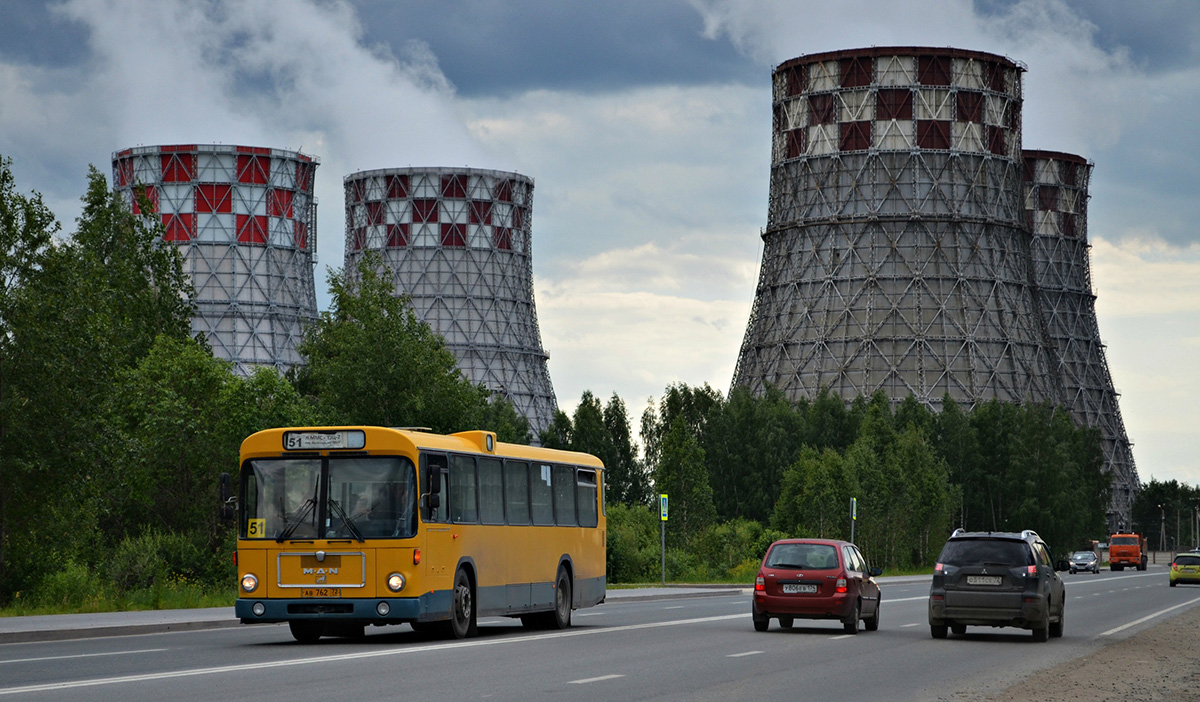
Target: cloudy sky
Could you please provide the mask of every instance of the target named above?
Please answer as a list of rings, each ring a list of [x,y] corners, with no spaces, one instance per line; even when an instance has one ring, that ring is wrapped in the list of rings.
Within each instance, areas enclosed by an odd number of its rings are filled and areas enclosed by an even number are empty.
[[[623,397],[634,418],[672,382],[728,388],[753,297],[766,218],[770,147],[770,76],[773,65],[801,54],[876,45],[952,46],[1002,54],[1025,64],[1024,147],[1079,153],[1094,162],[1089,223],[1099,324],[1141,477],[1200,483],[1195,443],[1200,425],[1200,206],[1200,12],[1191,0],[1131,3],[1120,0],[980,0],[972,2],[721,0],[504,1],[114,0],[0,0],[0,155],[11,158],[20,191],[38,190],[72,232],[89,163],[109,174],[111,153],[137,144],[230,143],[302,150],[319,158],[318,303],[326,307],[325,270],[342,265],[342,177],[357,170],[402,166],[466,166],[516,171],[535,179],[534,264],[538,314],[559,404],[570,412],[584,390]]]

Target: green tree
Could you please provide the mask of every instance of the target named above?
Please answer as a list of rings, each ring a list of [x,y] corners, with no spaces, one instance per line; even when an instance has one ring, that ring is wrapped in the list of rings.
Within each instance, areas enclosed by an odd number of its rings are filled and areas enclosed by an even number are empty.
[[[655,486],[659,493],[669,494],[670,521],[667,529],[668,545],[686,548],[694,538],[716,521],[716,513],[713,504],[713,492],[708,480],[708,474],[704,464],[704,453],[698,442],[690,432],[683,417],[678,415],[662,440],[660,456],[655,472]]]
[[[609,502],[630,505],[648,505],[654,500],[648,474],[639,459],[632,438],[629,418],[624,401],[614,392],[603,411],[603,421],[611,446],[612,454],[606,458],[608,484],[605,486],[606,498]]]
[[[5,428],[3,457],[7,483],[0,597],[38,580],[49,564],[77,558],[84,564],[99,557],[98,524],[106,516],[103,501],[104,474],[121,466],[113,464],[115,434],[105,422],[105,407],[120,373],[136,365],[160,335],[184,340],[190,334],[191,291],[177,248],[162,241],[162,227],[156,216],[134,216],[127,203],[109,190],[104,177],[92,167],[76,231],[69,241],[38,254],[36,267],[25,266],[17,287],[6,290],[4,368]],[[36,221],[48,222],[48,214],[34,207]],[[33,254],[9,254],[9,261]],[[26,242],[45,240],[35,235]]]
[[[23,419],[36,395],[29,395],[32,389],[28,383],[14,383],[32,360],[25,355],[30,351],[17,342],[16,333],[21,330],[23,312],[17,300],[20,294],[40,272],[60,225],[36,192],[26,197],[17,193],[10,159],[0,156],[0,603],[5,599],[5,585],[8,581],[10,536],[32,520],[32,509],[38,502],[39,486],[31,485],[29,478],[36,455],[27,455],[29,424]]]

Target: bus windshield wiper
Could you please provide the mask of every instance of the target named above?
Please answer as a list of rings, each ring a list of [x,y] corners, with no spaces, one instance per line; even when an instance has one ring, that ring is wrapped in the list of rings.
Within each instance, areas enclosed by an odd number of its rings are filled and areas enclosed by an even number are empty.
[[[291,537],[292,534],[314,508],[316,504],[315,500],[310,498],[305,502],[297,516],[296,521],[288,526],[280,533],[276,539],[277,543],[281,543],[285,540]]]
[[[342,521],[359,542],[365,542],[364,538],[356,526],[353,520],[349,518],[337,501],[331,499],[328,504],[331,509]]]

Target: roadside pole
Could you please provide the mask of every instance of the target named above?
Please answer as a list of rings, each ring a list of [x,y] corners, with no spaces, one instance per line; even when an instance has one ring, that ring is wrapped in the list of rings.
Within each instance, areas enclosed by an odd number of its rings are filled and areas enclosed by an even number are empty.
[[[851,515],[851,523],[850,542],[854,543],[855,525],[857,514],[857,501],[855,497],[852,497],[850,507]]]
[[[659,495],[660,501],[660,521],[661,543],[661,563],[662,583],[665,587],[665,527],[668,517],[668,495],[664,493]]]

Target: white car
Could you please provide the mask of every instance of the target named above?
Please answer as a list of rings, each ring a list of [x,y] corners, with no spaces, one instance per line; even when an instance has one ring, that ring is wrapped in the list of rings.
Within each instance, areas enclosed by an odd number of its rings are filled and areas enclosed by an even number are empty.
[[[1099,574],[1099,560],[1093,551],[1078,551],[1071,554],[1069,561],[1069,570],[1072,575],[1080,571],[1089,571]]]

